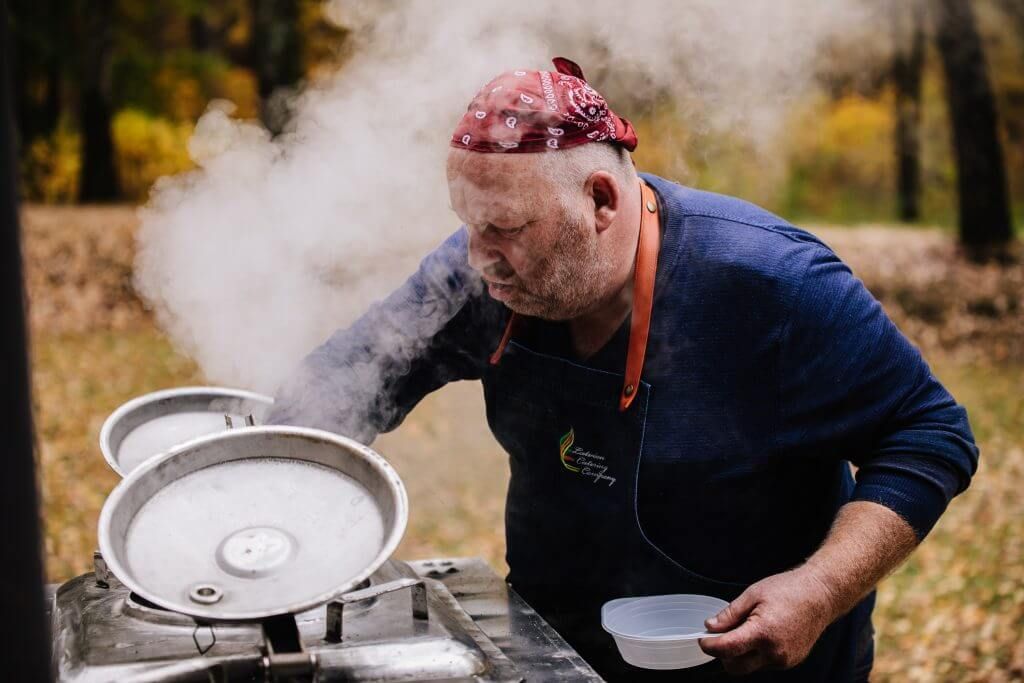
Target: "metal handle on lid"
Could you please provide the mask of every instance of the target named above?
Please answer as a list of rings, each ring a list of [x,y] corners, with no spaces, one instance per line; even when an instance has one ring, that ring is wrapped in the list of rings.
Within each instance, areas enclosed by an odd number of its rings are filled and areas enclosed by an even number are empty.
[[[248,413],[244,418],[245,426],[251,427],[255,425],[254,417],[252,413]],[[233,418],[228,414],[224,414],[225,424],[228,429],[233,429],[234,427]]]

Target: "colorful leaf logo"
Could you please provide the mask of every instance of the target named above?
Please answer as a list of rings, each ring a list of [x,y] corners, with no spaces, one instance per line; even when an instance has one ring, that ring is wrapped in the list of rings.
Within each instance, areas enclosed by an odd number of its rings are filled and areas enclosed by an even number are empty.
[[[568,470],[576,473],[580,472],[580,468],[568,464],[575,461],[568,453],[574,442],[574,429],[570,427],[570,430],[560,438],[559,442],[560,458],[564,467]]]

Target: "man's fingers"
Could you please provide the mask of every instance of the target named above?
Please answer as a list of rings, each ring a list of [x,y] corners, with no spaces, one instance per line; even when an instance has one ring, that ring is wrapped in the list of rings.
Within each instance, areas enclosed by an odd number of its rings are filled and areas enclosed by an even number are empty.
[[[768,661],[760,651],[754,651],[735,658],[726,659],[722,661],[723,667],[729,674],[736,675],[744,675],[756,671],[765,667]]]
[[[720,658],[729,658],[741,656],[757,649],[761,641],[761,635],[757,625],[748,621],[736,629],[717,637],[700,639],[699,644],[702,650],[709,655]]]
[[[718,632],[730,630],[742,623],[758,602],[752,590],[748,589],[716,615],[705,621],[706,629],[712,632]]]

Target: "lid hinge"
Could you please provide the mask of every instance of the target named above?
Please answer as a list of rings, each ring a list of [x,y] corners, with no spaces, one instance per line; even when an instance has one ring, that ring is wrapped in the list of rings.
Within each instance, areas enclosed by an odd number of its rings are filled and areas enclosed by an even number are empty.
[[[286,614],[262,620],[263,644],[263,660],[264,680],[268,683],[315,683],[317,679],[318,663],[316,655],[305,651],[298,628],[293,615]]]

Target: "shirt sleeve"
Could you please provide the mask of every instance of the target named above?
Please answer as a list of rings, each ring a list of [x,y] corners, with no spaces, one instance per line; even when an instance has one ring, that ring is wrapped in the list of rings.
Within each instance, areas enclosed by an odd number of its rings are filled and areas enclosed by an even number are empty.
[[[883,504],[901,515],[923,540],[953,497],[966,489],[976,469],[979,455],[965,412],[934,376],[917,349],[902,335],[867,289],[831,251],[820,245],[809,245],[801,261],[805,268],[790,309],[790,318],[781,338],[780,401],[784,422],[783,437],[791,448],[812,457],[833,453],[858,465],[853,498]]]
[[[460,229],[422,261],[418,269],[404,284],[382,301],[375,303],[349,327],[336,332],[323,344],[311,352],[277,392],[267,422],[321,428],[345,435],[368,444],[380,433],[394,429],[425,395],[454,380],[479,378],[486,358],[487,346],[502,312],[485,298],[480,277],[468,266],[466,230]]]

